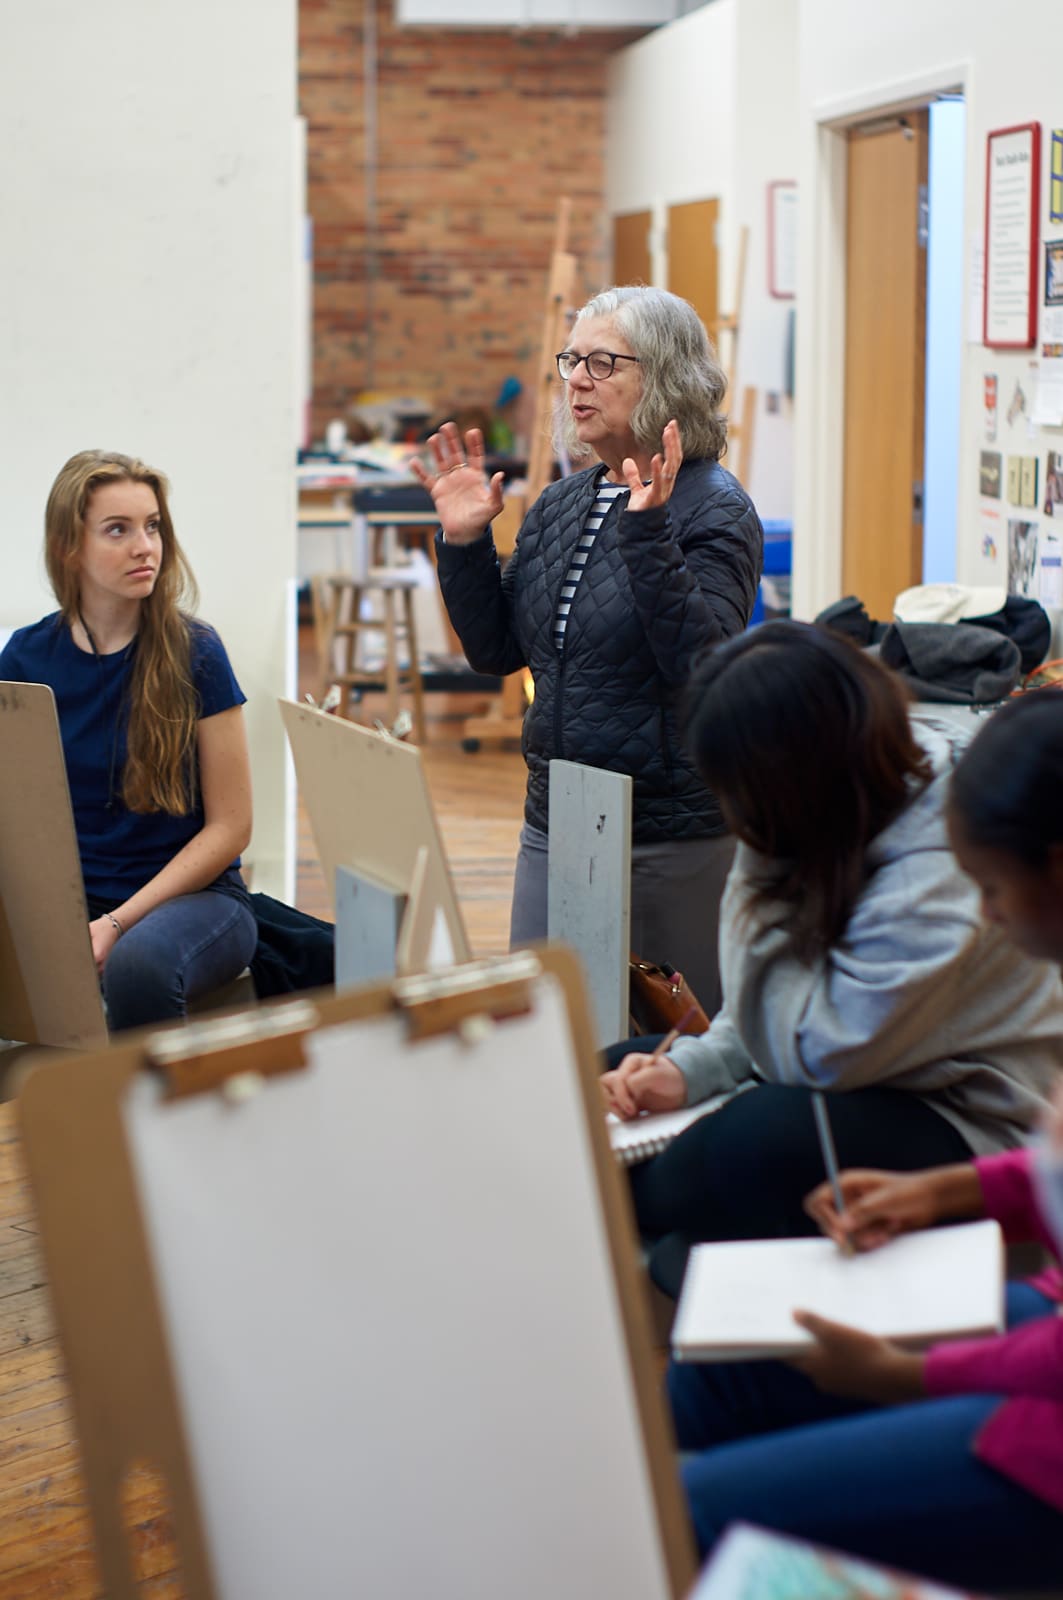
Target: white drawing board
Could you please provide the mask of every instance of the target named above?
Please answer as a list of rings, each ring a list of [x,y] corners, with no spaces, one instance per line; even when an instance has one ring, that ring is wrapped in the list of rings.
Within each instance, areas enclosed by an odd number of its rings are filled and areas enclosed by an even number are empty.
[[[574,956],[548,950],[407,982],[403,1002],[355,993],[322,1003],[323,1024],[303,1038],[306,1065],[271,1077],[238,1104],[215,1089],[168,1102],[156,1076],[99,1058],[111,1087],[151,1269],[212,1581],[209,1600],[331,1600],[341,1597],[513,1600],[678,1600],[693,1579],[692,1554],[662,1407],[626,1192],[609,1151],[598,1095],[594,1052]],[[72,1108],[59,1102],[92,1074],[57,1079],[50,1064],[29,1078],[22,1108],[61,1326],[73,1373],[88,1476],[98,1503],[113,1503],[93,1464],[130,1426],[113,1391],[101,1409],[106,1363],[126,1382],[118,1340],[131,1308],[103,1306],[98,1290],[70,1298],[84,1223],[65,1133]],[[460,1025],[432,1014],[449,992],[463,1007]],[[149,1411],[166,1406],[144,1367]]]
[[[279,704],[291,748],[298,784],[310,821],[330,899],[334,902],[336,868],[344,867],[410,899],[410,914],[424,933],[415,950],[408,936],[400,940],[400,966],[439,965],[427,956],[441,947],[439,921],[444,925],[448,962],[466,962],[471,954],[418,748],[307,705],[281,699]]]
[[[107,1042],[106,1024],[88,929],[88,917],[67,777],[53,692],[47,685],[0,681],[0,1037],[29,1043],[80,1048]]]

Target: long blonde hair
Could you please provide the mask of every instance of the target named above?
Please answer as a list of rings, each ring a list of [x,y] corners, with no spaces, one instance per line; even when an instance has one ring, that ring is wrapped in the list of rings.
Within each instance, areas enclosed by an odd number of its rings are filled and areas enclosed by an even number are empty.
[[[193,573],[178,543],[168,505],[168,484],[164,475],[133,457],[93,449],[75,454],[61,469],[50,490],[45,513],[45,559],[48,576],[65,620],[70,627],[78,619],[80,603],[79,555],[85,534],[85,518],[91,496],[103,484],[126,481],[151,487],[158,502],[161,545],[159,570],[152,594],[141,602],[134,662],[128,689],[127,755],[123,770],[121,796],[129,810],[139,813],[163,812],[185,816],[193,807],[196,790],[195,755],[199,708],[191,668],[191,612],[199,601]]]

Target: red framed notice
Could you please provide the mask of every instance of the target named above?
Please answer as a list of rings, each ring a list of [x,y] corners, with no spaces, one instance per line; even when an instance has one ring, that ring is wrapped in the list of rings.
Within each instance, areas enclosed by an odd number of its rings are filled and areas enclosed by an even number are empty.
[[[797,259],[797,185],[793,180],[773,182],[768,185],[768,287],[771,297],[792,300],[796,295]]]
[[[1034,122],[989,132],[987,139],[983,343],[994,348],[1027,349],[1036,343],[1038,270],[1039,266],[1040,123]]]

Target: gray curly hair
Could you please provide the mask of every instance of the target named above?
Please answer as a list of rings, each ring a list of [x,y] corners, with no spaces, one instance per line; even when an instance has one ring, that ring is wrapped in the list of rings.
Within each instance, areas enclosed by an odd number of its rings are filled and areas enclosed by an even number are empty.
[[[665,290],[643,285],[607,288],[594,296],[579,310],[573,328],[588,318],[611,318],[641,363],[642,390],[631,417],[631,428],[641,447],[653,453],[660,450],[665,423],[674,418],[678,424],[684,457],[718,460],[726,449],[727,419],[720,411],[726,392],[726,378],[701,320],[687,301]],[[578,439],[567,405],[557,419],[558,441],[571,456],[583,456],[589,449]]]

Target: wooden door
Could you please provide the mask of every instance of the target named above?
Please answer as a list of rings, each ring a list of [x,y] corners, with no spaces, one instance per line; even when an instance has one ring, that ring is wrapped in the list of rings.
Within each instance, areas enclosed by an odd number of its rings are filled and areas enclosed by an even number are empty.
[[[612,280],[615,285],[648,284],[652,283],[652,272],[650,248],[650,234],[653,214],[649,211],[613,217],[613,259]]]
[[[713,340],[717,343],[718,301],[718,268],[717,231],[719,203],[716,198],[668,207],[668,289],[685,299],[695,308]]]
[[[925,111],[852,131],[849,138],[847,221],[847,278],[844,428],[843,593],[859,596],[874,619],[889,620],[897,593],[922,581],[923,542],[922,521],[925,381],[927,116]]]

